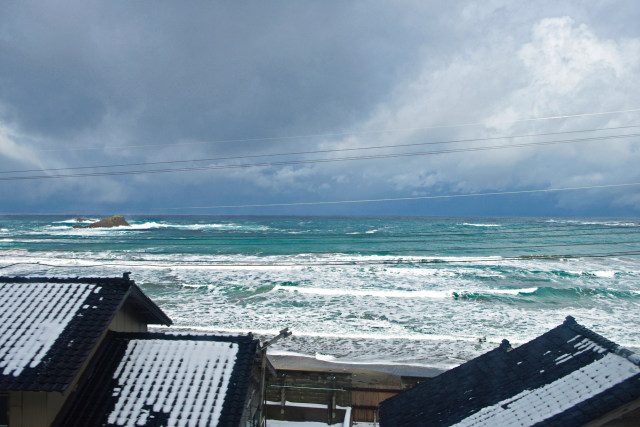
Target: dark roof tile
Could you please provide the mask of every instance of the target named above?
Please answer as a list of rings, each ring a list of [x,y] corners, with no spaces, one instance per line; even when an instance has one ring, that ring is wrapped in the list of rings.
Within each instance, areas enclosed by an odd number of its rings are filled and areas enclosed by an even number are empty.
[[[64,415],[56,422],[60,425],[69,426],[120,425],[132,419],[138,419],[139,425],[154,426],[167,425],[168,420],[190,419],[198,420],[198,425],[239,425],[258,343],[252,336],[174,335],[155,333],[109,333],[97,356],[94,372],[70,399]],[[125,402],[137,402],[130,408],[123,406]]]
[[[0,391],[21,390],[65,391],[102,335],[106,330],[118,307],[127,299],[138,305],[144,305],[150,323],[170,324],[170,320],[150,300],[140,297],[141,292],[135,284],[127,278],[48,278],[0,277],[0,305],[3,309],[0,313]]]
[[[539,337],[508,352],[505,342],[498,348],[385,401],[380,404],[381,426],[420,425],[446,426],[465,420],[466,425],[474,425],[488,410],[494,417],[494,424],[503,417],[511,417],[528,426],[544,420],[544,425],[581,425],[633,400],[640,398],[640,369],[635,355],[582,326],[569,317],[563,324]],[[526,408],[519,407],[523,402],[527,402]]]

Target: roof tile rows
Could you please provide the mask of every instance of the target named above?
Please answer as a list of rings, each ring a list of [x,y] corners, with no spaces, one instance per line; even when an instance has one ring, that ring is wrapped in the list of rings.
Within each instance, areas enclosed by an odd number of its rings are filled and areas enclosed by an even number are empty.
[[[71,383],[104,333],[118,309],[132,292],[141,293],[134,283],[126,278],[119,279],[85,278],[57,279],[0,277],[0,365],[0,391],[20,390],[25,391],[65,391]],[[137,297],[138,303],[149,307],[149,311],[157,309],[155,304]],[[164,323],[169,318],[156,316],[156,323]]]
[[[77,393],[77,397],[67,415],[59,424],[67,426],[92,426],[97,425],[124,426],[135,426],[238,425],[247,393],[257,349],[257,341],[250,336],[174,335],[155,333],[110,333],[102,348],[94,369],[94,375],[83,384]]]
[[[506,339],[500,347],[381,403],[380,408],[381,426],[417,425],[447,426],[452,425],[468,426],[479,425],[534,425],[538,423],[563,426],[582,425],[640,397],[640,368],[634,355],[578,324],[569,316],[563,324],[535,339],[512,350]]]

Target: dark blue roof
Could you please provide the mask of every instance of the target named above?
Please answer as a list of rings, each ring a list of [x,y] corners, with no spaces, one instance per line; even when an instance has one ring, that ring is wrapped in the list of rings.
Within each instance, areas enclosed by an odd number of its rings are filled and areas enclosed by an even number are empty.
[[[100,349],[91,368],[91,376],[86,377],[54,424],[62,426],[110,426],[123,425],[135,421],[136,425],[159,426],[178,424],[184,420],[200,425],[238,426],[244,409],[259,342],[250,335],[234,336],[194,335],[174,335],[158,333],[122,333],[110,332]]]
[[[463,425],[506,425],[510,422],[516,422],[520,425],[536,425],[578,426],[603,416],[611,411],[640,397],[640,370],[638,357],[601,336],[578,324],[570,315],[564,323],[539,337],[514,349],[504,340],[498,348],[380,403],[381,426],[447,426],[462,422]]]
[[[65,391],[74,379],[101,338],[120,307],[127,301],[149,323],[170,325],[171,321],[126,275],[122,278],[48,278],[0,277],[0,376],[0,391]]]

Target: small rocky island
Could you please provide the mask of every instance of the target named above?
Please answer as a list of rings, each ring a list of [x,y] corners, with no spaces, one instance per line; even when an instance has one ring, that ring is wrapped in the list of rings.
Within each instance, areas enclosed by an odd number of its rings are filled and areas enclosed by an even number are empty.
[[[124,217],[119,215],[115,215],[110,217],[85,226],[81,225],[74,225],[73,228],[107,228],[125,226],[130,226],[130,224],[126,221]]]

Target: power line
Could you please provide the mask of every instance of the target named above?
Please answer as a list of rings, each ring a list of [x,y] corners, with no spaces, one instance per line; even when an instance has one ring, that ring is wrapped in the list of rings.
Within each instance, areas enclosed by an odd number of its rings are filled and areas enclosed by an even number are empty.
[[[640,125],[626,126],[557,132],[493,137],[440,141],[417,143],[397,144],[377,146],[309,151],[282,153],[209,158],[165,161],[130,163],[73,167],[51,168],[7,171],[0,171],[0,174],[37,172],[92,169],[123,167],[171,164],[189,163],[211,161],[234,160],[254,158],[277,157],[299,155],[318,154],[379,149],[417,146],[438,145],[468,142],[473,142],[545,136],[570,134],[575,133],[594,132],[606,130],[615,130],[635,128],[640,127]],[[620,136],[615,134],[613,137]]]
[[[206,209],[238,208],[257,207],[297,206],[318,205],[344,204],[361,203],[371,203],[393,201],[425,200],[430,199],[446,199],[451,198],[474,197],[539,193],[582,190],[591,189],[616,188],[634,186],[640,185],[640,181],[633,183],[629,183],[572,187],[526,190],[478,193],[422,196],[391,198],[367,199],[332,201],[300,202],[282,203],[260,204],[231,205],[203,206],[151,208],[151,209],[166,210]]]
[[[110,148],[143,148],[165,146],[199,145],[206,144],[238,142],[251,142],[313,138],[361,135],[413,131],[457,128],[464,127],[487,126],[486,123],[475,122],[477,123],[469,123],[421,127],[412,127],[365,131],[334,133],[311,134],[292,136],[277,136],[250,138],[190,142],[158,144],[128,145],[122,146],[82,147],[75,147],[60,149],[46,149],[34,150],[44,152],[100,150]],[[596,112],[567,115],[550,116],[497,122],[493,124],[511,124],[537,121],[554,120],[583,117],[607,115],[636,112],[640,111],[640,108],[633,109],[603,112]]]
[[[69,174],[10,177],[0,178],[0,181],[29,180],[41,179],[70,178],[101,176],[111,176],[168,173],[192,171],[232,169],[240,168],[281,166],[338,162],[344,161],[367,160],[407,157],[481,151],[508,149],[561,144],[623,138],[640,136],[640,134],[627,134],[623,135],[606,136],[578,139],[526,143],[496,146],[472,147],[424,152],[398,153],[347,157],[273,162],[242,164],[204,166],[148,170],[120,171]]]

